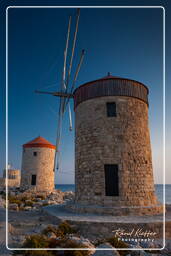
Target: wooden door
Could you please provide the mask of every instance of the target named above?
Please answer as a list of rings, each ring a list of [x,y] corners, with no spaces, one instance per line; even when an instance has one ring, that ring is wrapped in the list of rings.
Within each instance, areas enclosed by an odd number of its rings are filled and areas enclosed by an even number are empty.
[[[114,164],[115,165],[111,164],[107,164],[104,166],[105,172],[105,190],[106,196],[119,196],[119,184],[118,169],[118,165]]]

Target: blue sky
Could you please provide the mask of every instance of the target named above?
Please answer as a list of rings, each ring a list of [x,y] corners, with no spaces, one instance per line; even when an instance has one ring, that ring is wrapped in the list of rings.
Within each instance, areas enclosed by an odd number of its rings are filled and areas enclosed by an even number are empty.
[[[74,29],[76,9],[60,9],[56,8],[50,9],[12,9],[8,12],[9,22],[9,128],[9,160],[15,168],[21,168],[21,160],[22,144],[40,135],[44,137],[53,143],[55,143],[59,99],[49,95],[41,95],[33,93],[35,89],[54,91],[59,89],[62,75],[63,59],[63,54],[65,43],[68,19],[69,15],[72,15],[72,33]],[[76,52],[73,69],[74,71],[78,62],[81,49],[85,49],[86,53],[83,65],[79,74],[77,85],[105,76],[109,70],[114,75],[137,80],[145,84],[149,87],[150,92],[149,103],[150,101],[149,116],[153,156],[154,174],[156,183],[162,183],[162,159],[163,155],[162,144],[163,128],[162,130],[163,114],[162,110],[163,98],[162,92],[163,90],[163,41],[162,37],[163,29],[163,11],[161,8],[157,9],[115,9],[117,8],[103,9],[81,8],[78,38],[76,45]],[[62,143],[61,147],[62,173],[58,173],[56,179],[56,183],[74,183],[74,131],[69,133],[69,124],[68,115],[65,115],[63,126]],[[166,161],[167,183],[171,183],[171,176],[169,173],[170,162]],[[2,150],[2,160],[0,165],[1,171],[5,165],[4,146]],[[2,126],[1,136],[4,144],[4,126]],[[3,114],[0,121],[4,121],[4,97],[3,98]],[[168,128],[170,124],[168,112],[167,116]],[[3,86],[2,96],[5,92]],[[167,98],[169,95],[169,88],[167,92]],[[168,141],[170,138],[167,131]],[[73,118],[74,120],[74,112],[72,111]],[[167,150],[170,148],[167,143]],[[170,79],[166,77],[166,82]]]

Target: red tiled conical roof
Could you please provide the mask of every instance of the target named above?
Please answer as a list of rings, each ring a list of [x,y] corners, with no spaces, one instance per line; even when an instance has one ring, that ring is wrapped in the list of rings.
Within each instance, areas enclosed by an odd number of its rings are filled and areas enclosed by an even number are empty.
[[[38,136],[38,137],[27,143],[22,146],[25,148],[40,147],[51,148],[55,149],[56,148],[55,145],[52,144],[48,141],[42,137],[40,136]]]

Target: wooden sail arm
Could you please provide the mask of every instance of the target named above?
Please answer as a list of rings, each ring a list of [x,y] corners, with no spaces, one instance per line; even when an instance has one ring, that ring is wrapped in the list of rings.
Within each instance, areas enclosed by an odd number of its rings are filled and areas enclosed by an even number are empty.
[[[73,94],[61,92],[48,92],[36,90],[35,93],[46,94],[48,94],[59,97],[62,97],[69,98],[67,97],[72,98],[75,96]]]

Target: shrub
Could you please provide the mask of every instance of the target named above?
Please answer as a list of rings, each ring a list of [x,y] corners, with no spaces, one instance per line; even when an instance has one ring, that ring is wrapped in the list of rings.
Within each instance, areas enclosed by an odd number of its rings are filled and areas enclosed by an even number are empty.
[[[26,202],[25,201],[25,206],[31,206],[32,207],[34,202],[30,201]]]
[[[128,245],[124,242],[118,239],[119,238],[114,236],[112,237],[111,237],[107,239],[106,238],[106,242],[109,242],[113,247],[117,249],[118,248],[128,248]],[[121,256],[124,256],[128,254],[129,252],[130,251],[125,251],[127,250],[123,251],[119,250],[118,251]]]
[[[64,235],[68,234],[72,234],[77,232],[76,229],[75,229],[72,227],[71,226],[67,221],[63,221],[65,222],[60,223],[58,227],[58,228]]]
[[[87,256],[89,255],[89,251],[87,250],[66,250],[68,251],[64,251],[64,256]],[[77,243],[76,242],[71,240],[67,240],[63,247],[64,248],[86,248],[86,246],[81,245]]]
[[[10,196],[9,194],[8,199],[9,203],[16,203],[20,208],[20,206],[22,203],[22,201],[18,199],[14,196]]]
[[[0,191],[0,195],[1,195],[3,199],[6,199],[6,195],[5,191]]]
[[[64,236],[63,232],[56,227],[50,225],[46,227],[42,232],[42,234],[46,235],[46,237],[49,233],[53,233],[58,237],[63,237]]]
[[[48,242],[47,238],[42,235],[37,234],[28,236],[27,237],[24,243],[23,244],[23,248],[48,248]]]
[[[13,250],[12,255],[16,255],[17,256],[17,255],[30,256],[53,256],[54,254],[50,251],[41,250],[39,251],[33,251],[29,250],[31,251],[25,250],[27,251],[14,251]]]
[[[80,245],[74,241],[71,240],[66,238],[60,239],[59,240],[55,239],[54,240],[53,238],[49,240],[49,248],[58,248],[56,247],[61,248],[87,248],[84,246]],[[81,251],[77,250],[64,250],[64,256],[87,256],[89,255],[89,251],[87,250],[79,250]],[[59,252],[58,251],[54,251],[54,255],[58,255]]]
[[[50,225],[45,228],[42,232],[42,234],[47,235],[52,232],[53,233],[58,237],[62,237],[61,238],[68,234],[71,234],[76,233],[76,230],[72,227],[71,226],[68,222],[64,221],[65,222],[60,223],[58,227],[55,227]]]
[[[25,209],[25,208],[20,206],[19,209],[20,211],[24,211]]]
[[[53,253],[50,251],[40,250],[36,251],[30,250],[31,251],[26,250],[28,251],[24,251],[22,255],[25,256],[53,256]]]
[[[43,203],[42,207],[43,206],[48,206],[50,204],[46,203]]]
[[[45,200],[46,198],[46,196],[44,195],[36,195],[36,198],[41,198],[39,199]]]
[[[25,202],[26,200],[31,199],[26,196],[23,196],[21,199],[21,201]]]

